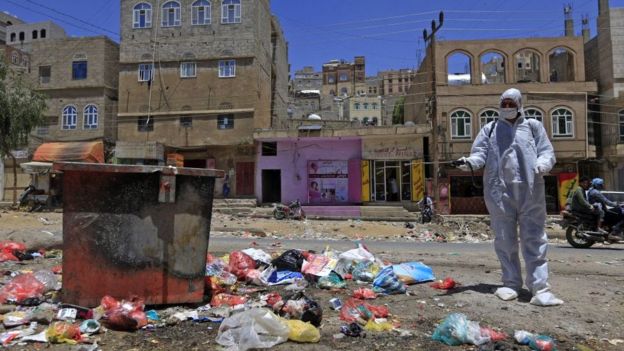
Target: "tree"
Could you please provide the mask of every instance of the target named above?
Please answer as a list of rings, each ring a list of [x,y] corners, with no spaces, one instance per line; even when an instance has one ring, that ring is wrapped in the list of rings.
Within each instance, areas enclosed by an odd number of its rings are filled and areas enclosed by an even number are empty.
[[[44,124],[45,119],[43,114],[46,107],[45,97],[32,89],[25,80],[24,74],[9,69],[4,62],[0,62],[0,162],[4,162],[5,157],[10,157],[13,162],[13,204],[17,204],[17,160],[11,151],[28,144],[29,133],[36,127]]]
[[[402,97],[396,101],[393,112],[392,120],[393,124],[403,124],[404,122],[404,109],[405,97]]]

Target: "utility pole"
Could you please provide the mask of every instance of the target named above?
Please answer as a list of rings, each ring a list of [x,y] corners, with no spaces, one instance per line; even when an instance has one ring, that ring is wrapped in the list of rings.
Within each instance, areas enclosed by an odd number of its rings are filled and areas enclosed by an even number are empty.
[[[440,197],[438,186],[439,169],[438,136],[437,105],[437,93],[436,80],[437,74],[436,67],[435,44],[435,34],[442,28],[444,21],[444,14],[441,10],[439,14],[439,24],[434,19],[431,24],[431,33],[429,34],[426,29],[423,32],[423,37],[425,44],[429,41],[432,75],[432,93],[431,97],[432,105],[430,110],[431,117],[433,152],[433,184],[434,198],[436,203],[439,203]]]

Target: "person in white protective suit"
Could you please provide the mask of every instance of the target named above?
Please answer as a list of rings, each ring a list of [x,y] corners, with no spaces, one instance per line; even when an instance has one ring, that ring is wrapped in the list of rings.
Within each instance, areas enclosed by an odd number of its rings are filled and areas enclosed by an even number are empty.
[[[504,300],[514,300],[523,285],[519,249],[521,247],[526,267],[526,285],[533,295],[531,304],[543,306],[559,305],[564,302],[551,293],[548,281],[548,267],[546,258],[548,242],[544,228],[546,219],[545,188],[543,176],[552,169],[556,161],[553,148],[542,123],[534,119],[525,119],[520,90],[510,89],[501,94],[499,118],[483,127],[473,144],[470,156],[459,158],[464,164],[458,167],[465,171],[470,169],[467,163],[474,169],[485,167],[483,179],[485,204],[491,217],[491,226],[495,234],[494,247],[501,264],[503,286],[496,290],[495,295]],[[518,240],[518,226],[519,232],[520,246]]]

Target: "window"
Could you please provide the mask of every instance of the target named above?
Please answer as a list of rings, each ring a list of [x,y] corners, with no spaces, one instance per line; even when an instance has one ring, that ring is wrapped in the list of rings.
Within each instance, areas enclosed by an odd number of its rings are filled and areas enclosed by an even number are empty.
[[[234,60],[222,60],[220,61],[219,62],[219,76],[220,78],[231,77],[235,77],[236,75],[236,61]]]
[[[146,3],[139,3],[134,7],[133,12],[133,28],[150,28],[152,21],[152,8],[150,4]],[[42,32],[42,38],[45,36]]]
[[[518,83],[531,82],[540,82],[540,58],[538,54],[530,50],[525,49],[519,52],[515,55],[516,65],[516,80]]]
[[[40,32],[40,38],[42,39],[46,38],[47,33],[46,29],[41,29]]]
[[[332,88],[332,90],[330,90],[330,94],[331,96],[335,96],[335,92]]]
[[[471,80],[472,76],[471,71],[471,58],[466,54],[462,52],[455,52],[448,57],[447,62],[448,85],[458,86],[459,85],[467,85],[471,84]]]
[[[15,65],[19,65],[20,63],[20,57],[18,53],[14,51],[11,55],[11,63]]]
[[[348,94],[348,88],[344,87],[340,89],[340,94],[343,96],[347,96]]]
[[[360,104],[361,103],[358,102],[354,103],[354,108],[355,110],[359,110],[360,108]]]
[[[569,109],[565,108],[558,108],[552,112],[552,129],[553,137],[573,137],[573,114]]]
[[[222,24],[235,23],[241,23],[241,5],[240,0],[223,0],[222,5]]]
[[[565,82],[574,81],[574,57],[570,51],[564,48],[557,48],[549,55],[550,75],[550,82]]]
[[[367,117],[363,117],[362,122],[364,125],[368,125],[369,123],[369,118]]]
[[[154,130],[154,119],[149,117],[139,117],[138,120],[137,126],[137,130],[140,132],[150,132]]]
[[[373,117],[372,119],[372,123],[370,123],[374,126],[376,126],[378,123],[378,119],[377,117]]]
[[[77,125],[77,111],[76,107],[72,106],[67,106],[63,109],[62,116],[62,129],[67,130],[69,130],[76,129]]]
[[[277,156],[277,142],[262,142],[262,150],[261,152],[262,156]]]
[[[489,123],[496,120],[499,116],[499,114],[497,110],[491,109],[490,109],[483,111],[480,115],[480,128],[482,128]]]
[[[189,78],[196,77],[196,63],[194,62],[182,62],[180,66],[180,77],[183,78]]]
[[[377,110],[378,106],[377,103],[372,103],[372,108],[373,110]]]
[[[451,139],[471,139],[471,115],[468,111],[464,110],[456,110],[451,115]]]
[[[363,106],[364,109],[367,110],[369,109],[369,103],[364,103]]]
[[[25,39],[25,34],[24,32],[20,32],[19,35],[19,39],[20,41],[24,41]]]
[[[529,109],[525,109],[525,118],[530,119],[535,119],[542,123],[543,123],[543,114],[540,110],[533,108],[527,108]]]
[[[40,66],[39,69],[39,82],[42,84],[46,84],[50,82],[51,74],[51,66]]]
[[[501,84],[505,83],[505,62],[504,57],[500,54],[496,52],[489,52],[481,55],[481,84]]]
[[[75,80],[83,80],[87,78],[87,61],[74,61],[72,64],[72,79]]]
[[[403,86],[399,86],[398,88],[399,92],[403,92]]]
[[[162,27],[173,27],[181,25],[181,7],[179,3],[175,1],[170,1],[163,4],[162,9]]]
[[[619,143],[624,143],[624,110],[620,110],[622,111],[619,111]]]
[[[335,76],[331,75],[329,75],[328,78],[328,83],[332,84],[335,83]]]
[[[341,73],[339,76],[339,81],[348,81],[348,74],[344,73]]]
[[[192,25],[206,25],[211,23],[211,5],[210,1],[206,0],[198,0],[192,4]]]
[[[188,128],[192,127],[192,117],[188,116],[184,116],[186,117],[180,117],[180,126],[183,127]]]
[[[16,33],[11,33],[10,36],[10,40],[11,42],[15,42],[16,40]]]
[[[153,65],[151,64],[139,64],[138,77],[138,81],[140,82],[144,82],[151,81],[153,77]]]
[[[227,115],[219,115],[217,120],[218,124],[218,129],[233,129],[234,127],[234,116],[233,114],[229,114]]]
[[[84,110],[83,118],[84,122],[84,129],[97,129],[98,127],[98,110],[97,106],[93,105],[87,105]]]
[[[38,32],[39,31],[36,30],[32,31],[32,39],[38,39]]]

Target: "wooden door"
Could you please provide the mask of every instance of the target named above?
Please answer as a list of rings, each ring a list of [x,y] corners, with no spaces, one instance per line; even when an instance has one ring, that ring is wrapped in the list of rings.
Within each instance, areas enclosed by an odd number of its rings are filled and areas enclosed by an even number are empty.
[[[237,162],[236,165],[236,194],[239,196],[245,196],[254,195],[254,170],[255,166],[254,162]]]

